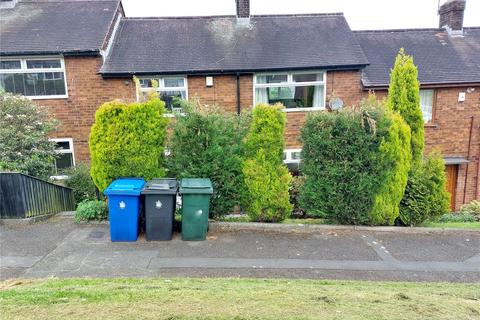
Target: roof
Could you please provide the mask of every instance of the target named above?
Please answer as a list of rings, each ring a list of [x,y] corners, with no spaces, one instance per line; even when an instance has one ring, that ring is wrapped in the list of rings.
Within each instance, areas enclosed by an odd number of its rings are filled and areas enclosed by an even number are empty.
[[[62,1],[40,1],[21,1],[12,9],[1,9],[0,16],[0,55],[54,54],[59,53],[65,54],[98,53],[102,46],[111,24],[118,6],[119,1],[97,1],[80,0],[74,1],[70,0]]]
[[[312,15],[288,15],[252,16],[250,25],[238,25],[234,16],[167,18],[127,18],[122,21],[117,32],[112,49],[101,70],[104,75],[168,73],[195,73],[273,70],[313,68],[360,68],[368,63],[362,51],[342,14],[314,14]]]
[[[379,31],[358,31],[354,32],[370,64],[363,71],[362,80],[365,87],[379,87],[388,86],[390,72],[399,49],[403,47],[408,55],[412,55],[415,63],[418,68],[418,77],[421,84],[445,84],[476,83],[480,82],[480,27],[474,28],[464,28],[464,37],[451,37],[444,31],[440,29],[385,30]]]

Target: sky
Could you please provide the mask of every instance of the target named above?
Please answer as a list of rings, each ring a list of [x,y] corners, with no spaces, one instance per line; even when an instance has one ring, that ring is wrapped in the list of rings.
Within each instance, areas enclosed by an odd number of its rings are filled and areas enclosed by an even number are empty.
[[[282,14],[343,12],[352,30],[380,29],[419,28],[438,28],[438,19],[437,12],[439,0],[251,0],[251,14]],[[130,17],[165,16],[196,16],[235,15],[235,0],[122,0],[126,15]],[[464,26],[480,26],[480,0],[467,0],[464,22]],[[441,4],[447,0],[440,0]]]

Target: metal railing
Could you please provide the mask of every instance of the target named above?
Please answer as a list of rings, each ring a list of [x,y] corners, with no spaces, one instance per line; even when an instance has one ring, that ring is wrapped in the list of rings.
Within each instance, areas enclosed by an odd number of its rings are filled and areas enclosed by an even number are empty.
[[[7,172],[0,172],[0,218],[24,218],[75,210],[75,202],[73,194],[73,189],[61,186],[30,176],[21,173]]]

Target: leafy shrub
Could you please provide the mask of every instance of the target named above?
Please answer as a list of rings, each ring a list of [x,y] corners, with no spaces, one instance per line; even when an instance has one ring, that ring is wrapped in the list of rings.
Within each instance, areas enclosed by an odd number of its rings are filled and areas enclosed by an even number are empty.
[[[388,98],[387,103],[389,107],[400,114],[410,127],[411,131],[411,148],[413,163],[417,164],[421,162],[423,157],[424,143],[424,122],[420,106],[419,86],[419,82],[417,78],[418,73],[417,68],[414,64],[411,56],[406,55],[402,47],[397,56],[393,68],[390,75],[390,82],[388,92]]]
[[[304,177],[300,175],[296,176],[293,176],[291,182],[289,190],[290,202],[292,204],[293,208],[293,214],[298,215],[304,215],[305,213],[300,204],[300,191],[303,186],[304,182]]]
[[[78,222],[82,221],[99,220],[104,220],[108,219],[108,205],[105,201],[91,200],[86,200],[77,205],[77,209],[75,215],[75,221]]]
[[[395,113],[383,107],[372,97],[358,110],[347,109],[330,113],[323,112],[309,114],[301,133],[301,139],[303,143],[302,158],[302,171],[305,177],[305,182],[300,195],[301,206],[310,214],[329,219],[337,223],[356,224],[393,224],[399,213],[399,204],[404,192],[411,163],[410,146],[410,131],[405,122]]]
[[[289,201],[289,186],[291,182],[291,176],[288,170],[285,166],[271,163],[265,156],[262,150],[258,152],[256,157],[252,159],[248,159],[244,162],[243,171],[245,187],[245,193],[243,207],[252,221],[267,222],[278,222],[282,221],[289,216],[293,208]]]
[[[476,200],[474,200],[469,203],[462,206],[460,210],[460,213],[463,214],[470,214],[477,218],[475,219],[480,222],[480,201]]]
[[[424,159],[422,163],[414,165],[409,175],[407,187],[400,207],[400,218],[403,223],[407,225],[417,225],[428,219],[434,219],[448,212],[450,199],[448,192],[446,190],[446,175],[444,170],[445,166],[443,158],[437,153],[432,153]]]
[[[287,169],[282,163],[284,144],[284,134],[286,118],[281,105],[272,106],[264,104],[258,104],[253,111],[252,122],[247,135],[245,144],[246,154],[242,169],[245,186],[242,199],[242,207],[252,221],[275,222],[282,221],[291,214],[292,206],[289,201],[289,188],[291,177]]]
[[[75,200],[77,204],[85,200],[91,200],[96,199],[96,189],[92,179],[90,175],[90,168],[87,164],[81,163],[65,171],[65,175],[69,176],[65,181],[65,186],[72,188]]]
[[[185,116],[176,118],[169,144],[170,155],[167,159],[167,166],[170,175],[180,178],[203,177],[211,179],[214,191],[211,200],[210,212],[212,216],[218,217],[232,212],[235,206],[240,204],[241,191],[243,187],[242,163],[243,159],[243,140],[248,129],[249,115],[245,114],[239,116],[231,113],[222,113],[214,107],[209,108],[196,104],[182,105],[186,112]]]
[[[46,179],[54,173],[55,146],[54,142],[49,141],[48,135],[55,130],[58,122],[53,117],[45,107],[38,106],[29,99],[21,96],[17,96],[7,93],[0,93],[0,171],[17,171],[37,177]]]
[[[438,218],[438,221],[441,222],[474,222],[478,221],[476,217],[473,214],[469,213],[446,213],[448,214],[444,214]]]
[[[144,102],[127,104],[117,101],[106,103],[97,110],[95,117],[95,122],[91,129],[89,142],[91,157],[91,175],[96,186],[103,192],[111,181],[119,177],[141,177],[148,179],[164,176],[163,156],[168,119],[163,117],[164,109],[164,102],[153,96],[150,100]]]
[[[285,112],[281,111],[283,107],[280,103],[273,106],[266,104],[257,104],[253,111],[253,118],[248,133],[245,144],[245,152],[246,158],[256,158],[258,150],[263,150],[266,160],[274,164],[283,164],[284,139],[284,135],[286,120]]]

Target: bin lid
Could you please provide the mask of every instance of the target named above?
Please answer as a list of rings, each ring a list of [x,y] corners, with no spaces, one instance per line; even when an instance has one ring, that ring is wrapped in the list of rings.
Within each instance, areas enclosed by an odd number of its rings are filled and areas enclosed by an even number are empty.
[[[107,188],[103,193],[108,196],[111,195],[140,195],[145,183],[144,179],[140,178],[122,178],[113,181]]]
[[[147,182],[142,192],[142,194],[176,194],[178,190],[178,182],[176,179],[170,178],[164,178],[160,179],[153,179]]]
[[[213,189],[212,184],[210,179],[202,178],[186,178],[181,180],[180,187],[180,193],[183,194],[211,194],[213,193]]]

